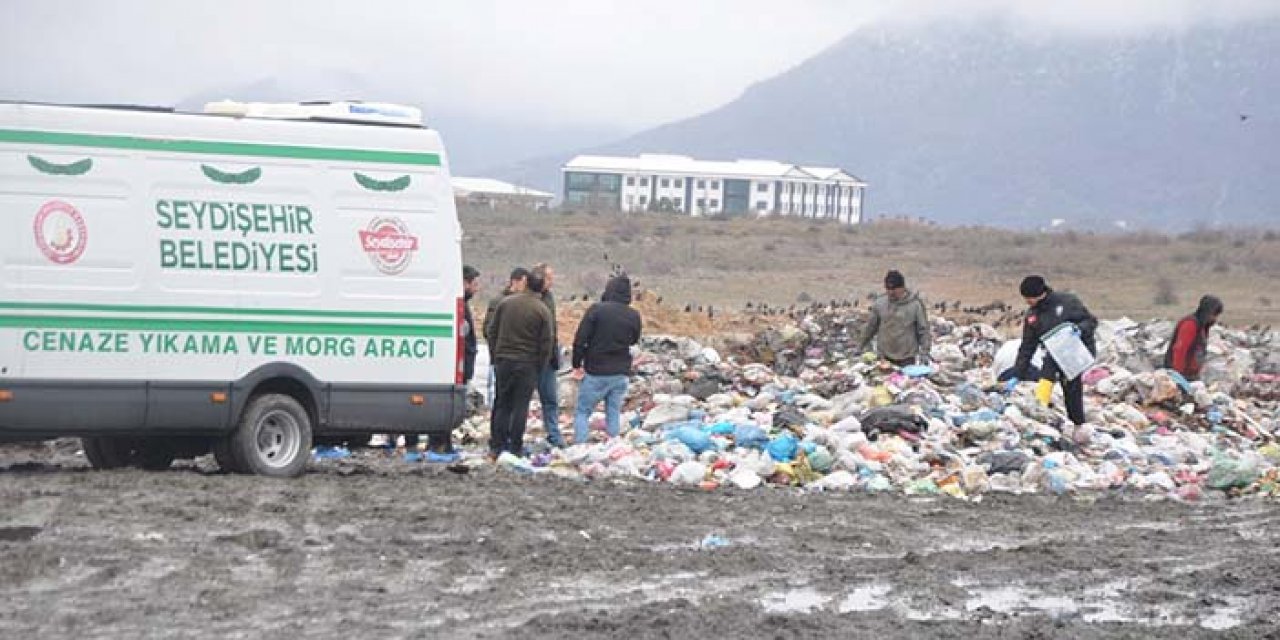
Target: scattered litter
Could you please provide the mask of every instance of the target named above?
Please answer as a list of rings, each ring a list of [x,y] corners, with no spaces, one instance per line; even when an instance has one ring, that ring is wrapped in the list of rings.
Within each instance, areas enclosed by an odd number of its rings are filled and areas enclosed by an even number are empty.
[[[351,451],[345,447],[337,446],[318,446],[313,449],[312,453],[314,460],[332,460],[349,458],[351,455]]]
[[[1087,423],[1078,427],[1068,421],[1056,387],[1046,407],[1034,397],[1034,380],[1006,392],[993,363],[1006,338],[994,326],[933,318],[932,364],[898,367],[866,357],[856,348],[864,315],[858,309],[818,309],[795,321],[707,345],[686,337],[646,336],[637,347],[621,436],[560,448],[537,448],[529,460],[503,453],[498,466],[521,473],[549,471],[558,476],[591,480],[629,478],[716,491],[798,486],[817,491],[893,492],[974,500],[989,492],[1083,495],[1092,492],[1125,492],[1194,501],[1215,495],[1280,497],[1280,348],[1271,329],[1214,329],[1201,379],[1192,382],[1159,367],[1173,323],[1164,320],[1142,323],[1124,319],[1099,323],[1097,359],[1074,355],[1085,386]],[[475,415],[454,434],[458,442],[483,443],[487,438],[487,415]]]
[[[731,546],[732,543],[728,540],[720,536],[713,534],[707,534],[699,543],[700,548],[705,549],[716,549]]]

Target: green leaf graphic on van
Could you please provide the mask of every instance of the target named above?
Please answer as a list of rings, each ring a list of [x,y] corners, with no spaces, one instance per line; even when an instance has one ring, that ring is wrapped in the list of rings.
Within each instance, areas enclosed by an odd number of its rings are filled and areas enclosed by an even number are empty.
[[[262,170],[258,167],[254,167],[239,173],[235,173],[225,172],[211,166],[202,164],[201,169],[205,176],[214,181],[223,184],[250,184],[258,180],[262,174]]]
[[[92,159],[88,158],[68,164],[59,164],[48,161],[32,155],[28,155],[27,159],[33,168],[43,173],[51,175],[61,175],[78,176],[87,173],[92,167],[93,163]]]
[[[359,185],[371,191],[390,192],[395,192],[404,190],[411,184],[411,176],[406,175],[390,180],[379,180],[355,171],[353,175]]]

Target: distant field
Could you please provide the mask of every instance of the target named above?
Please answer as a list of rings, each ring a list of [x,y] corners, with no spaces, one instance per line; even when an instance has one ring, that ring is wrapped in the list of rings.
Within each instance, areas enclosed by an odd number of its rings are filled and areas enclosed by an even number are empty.
[[[747,302],[786,306],[812,300],[855,299],[880,290],[884,271],[896,267],[929,302],[956,301],[973,307],[997,301],[1021,305],[1016,286],[1025,274],[1043,273],[1054,287],[1076,291],[1096,314],[1106,317],[1171,318],[1187,314],[1204,292],[1224,298],[1228,324],[1274,323],[1280,319],[1280,234],[1273,232],[1202,232],[1173,236],[1150,234],[1100,235],[1071,233],[1033,234],[983,228],[948,228],[901,222],[877,222],[855,227],[798,219],[748,220],[711,220],[661,214],[553,213],[511,212],[462,212],[464,260],[484,272],[487,288],[481,300],[496,292],[512,266],[548,261],[558,269],[557,295],[600,294],[612,263],[620,263],[646,288],[662,296],[666,306],[711,305],[723,311],[741,311]]]

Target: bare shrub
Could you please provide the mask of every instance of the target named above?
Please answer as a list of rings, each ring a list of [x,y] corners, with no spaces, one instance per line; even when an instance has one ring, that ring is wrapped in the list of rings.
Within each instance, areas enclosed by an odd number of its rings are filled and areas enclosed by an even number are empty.
[[[1169,278],[1161,276],[1155,283],[1155,294],[1153,300],[1154,304],[1160,306],[1169,306],[1179,303],[1174,284]]]
[[[1231,268],[1229,264],[1224,259],[1217,259],[1210,270],[1214,273],[1219,274],[1229,273]]]
[[[800,304],[807,304],[813,301],[812,297],[807,292],[803,291],[797,295],[796,302]]]
[[[667,224],[662,224],[655,227],[654,234],[659,237],[670,237],[674,232],[674,226]]]

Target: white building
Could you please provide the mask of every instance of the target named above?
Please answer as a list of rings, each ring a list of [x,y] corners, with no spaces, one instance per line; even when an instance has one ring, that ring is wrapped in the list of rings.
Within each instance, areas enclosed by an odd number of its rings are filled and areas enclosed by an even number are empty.
[[[554,197],[554,194],[533,189],[490,178],[474,178],[453,176],[451,182],[456,203],[460,206],[495,209],[501,206],[520,208],[545,209]]]
[[[706,215],[724,214],[766,216],[775,215],[835,219],[852,224],[860,223],[866,183],[842,169],[829,167],[809,167],[764,160],[704,161],[677,155],[643,154],[637,157],[579,155],[563,166],[565,206],[636,211],[651,210]]]

